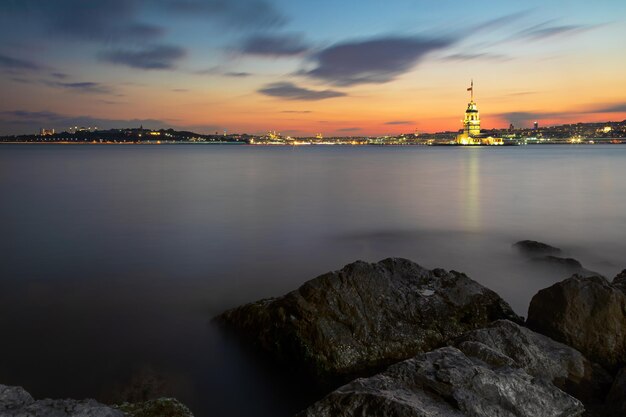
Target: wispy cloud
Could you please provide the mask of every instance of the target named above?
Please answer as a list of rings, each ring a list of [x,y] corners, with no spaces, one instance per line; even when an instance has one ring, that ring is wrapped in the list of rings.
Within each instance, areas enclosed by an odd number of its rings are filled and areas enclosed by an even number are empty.
[[[245,31],[284,26],[288,19],[276,8],[272,2],[260,0],[165,0],[162,3],[171,11],[183,14],[190,17],[201,17],[209,19],[230,29],[236,29]]]
[[[123,50],[119,49],[105,52],[101,54],[101,59],[110,63],[123,65],[138,69],[149,70],[165,70],[175,68],[177,62],[186,56],[186,50],[178,46],[164,45],[158,45],[137,50]]]
[[[292,83],[286,82],[279,82],[270,84],[258,90],[259,93],[269,96],[282,98],[290,100],[314,101],[338,97],[346,96],[347,94],[343,92],[329,89],[325,90],[313,90],[296,86]]]
[[[397,121],[390,121],[384,123],[387,125],[407,125],[414,124],[414,122],[410,121],[401,120]]]
[[[303,40],[302,36],[297,34],[289,34],[271,35],[257,34],[245,39],[239,50],[244,54],[273,57],[290,56],[298,55],[307,51],[310,47]]]
[[[45,67],[33,61],[16,58],[1,54],[0,55],[0,69],[10,70],[12,71],[16,70],[25,71],[23,70],[32,71],[42,71]]]
[[[71,91],[83,93],[88,93],[107,94],[112,92],[112,89],[110,87],[97,82],[67,82],[47,81],[43,81],[43,84],[53,87],[59,88]]]
[[[441,59],[448,61],[471,61],[475,60],[498,61],[506,61],[511,59],[511,57],[502,54],[486,53],[457,53],[445,56]]]
[[[222,75],[230,77],[241,78],[248,77],[254,74],[247,72],[226,72],[222,74]]]
[[[308,110],[284,110],[280,112],[282,113],[299,114],[305,114],[312,113],[312,111]]]

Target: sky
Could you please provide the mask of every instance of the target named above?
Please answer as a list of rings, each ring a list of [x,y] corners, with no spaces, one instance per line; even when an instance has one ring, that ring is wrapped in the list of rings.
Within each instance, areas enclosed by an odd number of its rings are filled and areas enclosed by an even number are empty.
[[[581,1],[577,0],[486,0],[464,1],[440,0],[104,0],[0,0],[0,134],[36,133],[42,127],[62,131],[72,126],[171,128],[207,133],[218,132],[260,134],[271,130],[294,136],[328,135],[355,136],[458,130],[469,98],[467,90],[472,79],[483,128],[530,127],[535,120],[541,125],[626,119],[626,0]]]

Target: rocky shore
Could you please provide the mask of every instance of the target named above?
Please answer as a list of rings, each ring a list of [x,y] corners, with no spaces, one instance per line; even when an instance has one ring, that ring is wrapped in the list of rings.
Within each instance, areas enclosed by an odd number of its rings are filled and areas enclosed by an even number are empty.
[[[547,262],[578,273],[539,292],[531,300],[527,321],[515,314],[504,300],[463,273],[439,269],[428,270],[406,259],[391,258],[375,263],[356,262],[307,282],[299,288],[281,297],[262,300],[227,311],[213,320],[226,331],[236,333],[240,339],[266,353],[281,365],[308,375],[310,382],[327,388],[328,395],[301,412],[297,416],[406,416],[433,417],[482,416],[486,417],[523,416],[533,417],[626,416],[626,270],[611,281],[583,268],[578,261],[558,257],[560,249],[539,242],[522,241],[513,246],[531,261]]]
[[[560,257],[562,250],[540,242],[522,241],[513,246],[530,262],[547,262],[563,272],[576,270],[572,276],[539,291],[530,302],[527,319],[518,316],[500,296],[461,272],[438,269],[428,270],[406,259],[390,258],[374,264],[358,261],[304,283],[301,287],[283,296],[250,303],[225,312],[214,318],[214,323],[240,340],[264,353],[279,365],[303,376],[311,386],[325,390],[325,396],[298,413],[296,417],[463,417],[626,417],[626,269],[611,281],[586,269],[576,260]],[[93,400],[36,400],[21,387],[0,385],[0,417],[194,417],[189,409],[171,397],[109,406]]]

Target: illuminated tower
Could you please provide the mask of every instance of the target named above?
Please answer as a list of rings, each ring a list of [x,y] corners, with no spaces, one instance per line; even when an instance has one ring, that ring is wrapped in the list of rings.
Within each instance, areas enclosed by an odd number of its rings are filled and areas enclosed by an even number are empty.
[[[476,137],[480,135],[480,121],[479,112],[476,104],[473,99],[473,79],[470,86],[467,90],[471,92],[470,101],[467,108],[465,112],[464,125],[464,133],[468,138]]]

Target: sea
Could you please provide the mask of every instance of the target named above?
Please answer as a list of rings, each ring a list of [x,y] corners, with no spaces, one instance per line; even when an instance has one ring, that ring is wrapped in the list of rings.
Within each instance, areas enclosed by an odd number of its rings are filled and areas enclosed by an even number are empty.
[[[513,243],[528,238],[563,248],[564,254],[610,279],[626,266],[626,145],[545,145],[497,147],[359,146],[133,145],[57,145],[0,144],[0,384],[23,386],[37,398],[95,398],[106,403],[165,395],[177,397],[198,416],[289,416],[319,397],[320,393],[240,342],[224,335],[210,320],[224,310],[255,300],[284,294],[317,276],[357,260],[376,262],[388,257],[405,257],[425,267],[459,270],[500,294],[519,314],[525,317],[530,299],[540,289],[566,278],[567,274],[528,261],[511,247]]]

